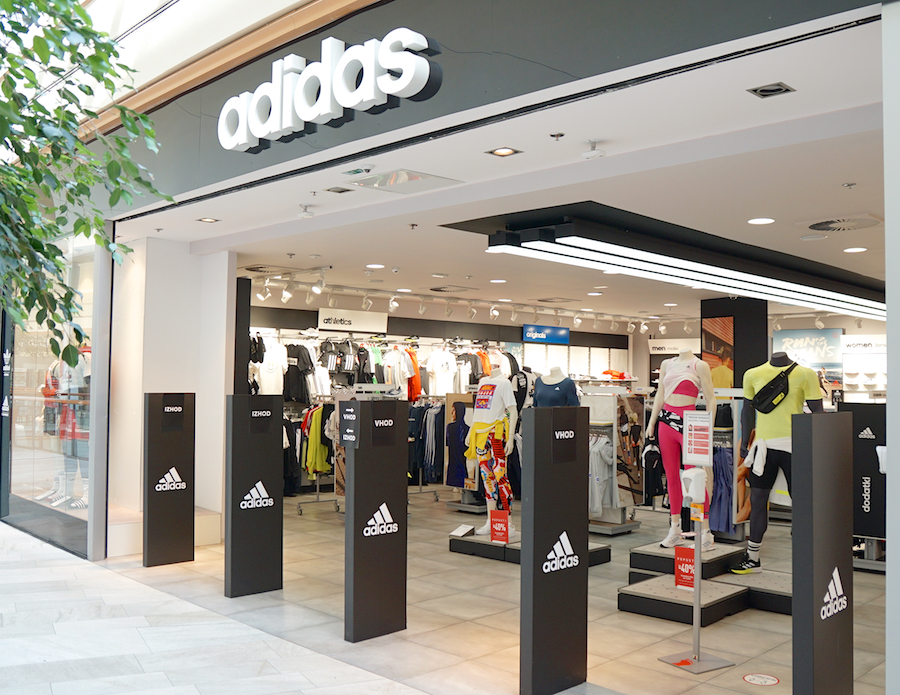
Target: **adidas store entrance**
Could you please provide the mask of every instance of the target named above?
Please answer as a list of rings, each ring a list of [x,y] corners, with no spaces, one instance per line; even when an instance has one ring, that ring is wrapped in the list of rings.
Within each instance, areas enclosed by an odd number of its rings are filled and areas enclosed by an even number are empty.
[[[197,170],[201,179],[178,184],[179,205],[121,215],[116,232],[140,261],[115,270],[110,445],[110,503],[138,513],[137,434],[125,405],[134,394],[126,376],[140,375],[137,390],[197,393],[195,505],[222,530],[228,502],[235,513],[265,513],[282,506],[281,585],[270,597],[292,617],[279,629],[267,623],[263,609],[247,608],[245,620],[284,633],[306,648],[344,654],[349,663],[381,671],[423,692],[513,691],[518,683],[520,565],[448,551],[448,534],[462,524],[480,527],[485,519],[446,506],[467,501],[445,484],[454,409],[444,400],[440,475],[402,503],[365,509],[356,541],[386,541],[408,511],[407,629],[386,640],[390,648],[348,649],[343,637],[346,503],[331,488],[347,482],[310,474],[305,457],[300,499],[284,496],[284,447],[276,452],[279,485],[252,475],[226,495],[226,397],[248,384],[248,332],[285,349],[286,370],[258,361],[257,384],[299,365],[287,346],[386,335],[385,353],[418,337],[420,362],[458,338],[522,357],[517,363],[548,376],[554,366],[616,404],[594,419],[609,430],[612,455],[605,460],[608,488],[632,496],[613,522],[642,524],[621,535],[591,537],[610,546],[611,562],[595,566],[571,560],[562,531],[575,551],[574,531],[556,530],[534,555],[545,578],[587,573],[587,681],[620,691],[691,692],[697,685],[657,659],[685,649],[686,624],[619,611],[619,594],[640,581],[669,581],[668,559],[632,550],[658,545],[670,529],[670,510],[627,475],[639,468],[640,449],[627,444],[633,426],[643,424],[651,403],[636,389],[653,387],[650,340],[689,339],[728,369],[725,344],[743,361],[751,348],[736,328],[729,342],[719,328],[703,331],[703,304],[753,290],[768,302],[752,342],[763,344],[762,365],[773,330],[810,329],[817,321],[850,334],[879,334],[884,324],[816,301],[798,305],[785,282],[875,301],[882,275],[874,261],[883,233],[877,226],[855,232],[853,243],[870,251],[844,255],[843,237],[805,240],[824,219],[882,212],[871,160],[882,149],[872,83],[848,78],[855,91],[837,96],[815,88],[817,74],[869,75],[879,22],[862,7],[840,7],[841,15],[824,17],[814,8],[771,23],[748,9],[749,29],[721,34],[735,19],[691,17],[710,37],[683,42],[674,56],[644,55],[658,40],[638,41],[629,63],[579,67],[551,47],[492,45],[497,37],[440,34],[455,28],[459,13],[435,2],[415,27],[398,0],[359,13],[275,57],[269,57],[186,95],[197,102],[166,105],[157,111],[161,134],[184,126],[175,112],[206,114],[197,156],[165,144],[157,180]],[[427,60],[442,68],[444,82],[430,100],[406,98],[245,151],[221,150],[213,121],[227,100],[273,82],[272,61],[292,53],[313,63],[330,35],[352,46],[362,34],[379,39],[404,25],[447,47]],[[773,676],[784,689],[794,676],[785,652],[791,638],[791,617],[750,607],[708,626],[704,641],[738,665],[711,678],[707,688],[740,692],[751,673]],[[879,679],[884,578],[840,569],[840,587],[866,608],[856,614],[859,690]],[[772,516],[763,551],[766,570],[789,576],[794,554],[789,530]],[[849,616],[849,607],[822,619],[823,597],[834,607],[842,603],[833,565],[810,579],[811,610],[826,625]],[[628,13],[566,24],[566,32],[586,31],[567,45],[597,45],[596,27],[618,27],[609,37],[630,35]],[[336,330],[322,322],[329,310],[384,319],[384,329]],[[617,249],[577,246],[558,232],[573,220],[585,221],[617,239],[579,236]],[[525,342],[522,323],[570,330],[569,344]],[[797,73],[789,92],[763,100],[746,90],[771,83],[788,66]],[[826,171],[834,160],[858,163],[809,191],[795,181]],[[683,283],[661,282],[660,255],[707,267],[678,267]],[[305,406],[329,405],[325,387],[290,408],[303,426]],[[463,75],[511,90],[483,104],[474,95],[493,93],[483,82],[464,89]],[[735,288],[754,274],[754,288],[732,289],[706,272],[709,266],[727,270]],[[512,525],[525,543],[524,495],[513,503]],[[133,535],[112,527],[109,547],[134,551]],[[513,253],[486,253],[496,232],[521,235],[505,244]],[[747,225],[762,204],[774,208],[772,225]],[[214,561],[213,550],[199,549],[195,566]],[[757,278],[767,278],[781,289],[771,298]],[[698,121],[696,99],[715,105]],[[251,280],[250,291],[239,299],[238,277]],[[327,348],[310,356],[314,373],[320,361]],[[673,37],[688,36],[679,19]],[[535,7],[533,21],[552,19]]]

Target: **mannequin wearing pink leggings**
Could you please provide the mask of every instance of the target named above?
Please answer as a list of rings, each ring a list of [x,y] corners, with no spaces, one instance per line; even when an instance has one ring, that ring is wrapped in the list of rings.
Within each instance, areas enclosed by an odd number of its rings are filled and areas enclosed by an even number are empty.
[[[683,435],[664,422],[660,421],[658,427],[658,443],[668,485],[670,508],[673,514],[681,510],[683,503],[683,492],[680,480],[680,467],[682,459],[682,451]],[[664,404],[663,409],[681,417],[685,411],[697,409],[692,405],[679,407]],[[705,515],[709,513],[709,498],[707,493],[704,508]],[[686,470],[693,466],[685,466]]]

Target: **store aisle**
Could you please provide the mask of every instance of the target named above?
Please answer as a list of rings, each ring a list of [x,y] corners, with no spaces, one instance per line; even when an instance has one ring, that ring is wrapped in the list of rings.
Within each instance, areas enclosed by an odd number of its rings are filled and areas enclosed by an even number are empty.
[[[436,504],[430,494],[410,497],[408,630],[354,645],[343,641],[343,517],[329,504],[305,506],[303,517],[289,504],[285,511],[285,590],[231,600],[223,597],[223,546],[198,547],[194,563],[143,569],[139,555],[92,565],[0,524],[0,639],[0,695],[65,695],[139,692],[212,695],[269,693],[481,695],[518,694],[519,566],[447,552],[447,532],[460,523],[476,519],[446,510],[447,491],[442,491],[442,501]],[[791,617],[748,609],[703,630],[704,648],[737,663],[730,669],[692,676],[657,661],[657,657],[685,649],[690,642],[690,626],[619,612],[616,607],[617,588],[627,582],[628,548],[657,540],[664,534],[665,514],[638,512],[643,525],[639,532],[611,539],[612,562],[589,570],[589,682],[570,691],[578,695],[731,695],[758,691],[742,679],[748,673],[775,674],[782,683],[765,691],[771,695],[791,693]],[[884,694],[884,576],[856,572],[855,577],[856,626],[855,695]],[[773,569],[790,570],[790,532],[785,526],[771,526],[765,553]]]

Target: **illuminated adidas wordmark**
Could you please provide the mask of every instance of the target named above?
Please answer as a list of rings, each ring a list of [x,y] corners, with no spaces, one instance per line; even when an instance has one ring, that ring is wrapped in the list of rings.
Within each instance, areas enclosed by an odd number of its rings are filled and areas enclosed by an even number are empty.
[[[838,569],[835,568],[832,575],[832,579],[828,585],[828,590],[823,599],[825,605],[820,609],[820,618],[824,620],[842,611],[848,607],[848,600],[844,592]]]
[[[155,487],[155,491],[182,490],[186,488],[186,484],[180,476],[175,467],[171,467],[167,473],[161,478]]]
[[[399,528],[398,524],[394,521],[387,507],[386,503],[382,503],[371,519],[367,523],[363,530],[363,536],[373,536],[389,534],[398,532]]]
[[[249,493],[245,495],[243,500],[240,504],[240,509],[248,509],[274,506],[274,500],[269,495],[261,480],[251,488]]]
[[[579,563],[579,558],[572,547],[566,531],[559,536],[559,540],[554,545],[552,550],[547,556],[547,560],[543,563],[542,568],[544,573],[548,573],[577,566]]]

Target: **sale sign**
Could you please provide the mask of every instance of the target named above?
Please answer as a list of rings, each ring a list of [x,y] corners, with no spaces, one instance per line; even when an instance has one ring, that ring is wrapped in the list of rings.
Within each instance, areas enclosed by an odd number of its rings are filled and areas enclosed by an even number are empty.
[[[713,411],[685,411],[682,416],[683,422],[683,463],[687,466],[702,466],[711,467],[713,447],[712,435],[713,431]]]
[[[694,549],[690,547],[675,546],[675,587],[687,590],[693,590],[694,584]]]
[[[503,510],[489,510],[490,520],[490,535],[491,541],[505,544],[509,542],[509,511]]]

